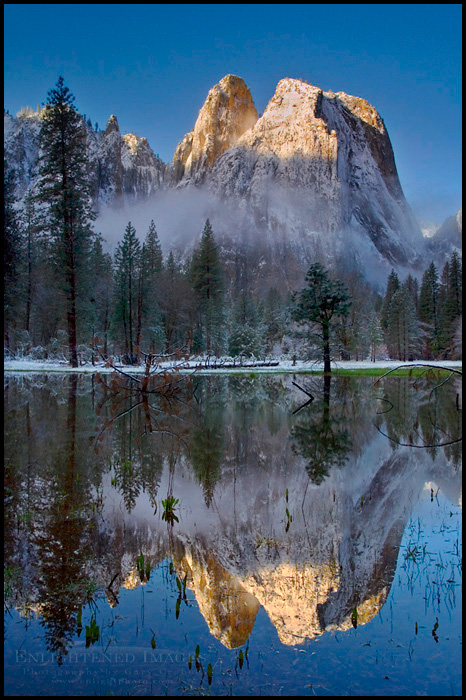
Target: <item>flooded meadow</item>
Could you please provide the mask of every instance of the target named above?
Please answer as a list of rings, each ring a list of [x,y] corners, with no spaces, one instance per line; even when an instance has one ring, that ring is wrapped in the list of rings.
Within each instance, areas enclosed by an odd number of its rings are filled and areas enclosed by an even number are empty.
[[[461,378],[430,372],[419,377],[390,375],[383,378],[306,375],[251,375],[185,376],[174,395],[139,395],[98,375],[5,373],[5,514],[4,545],[5,695],[442,695],[461,695],[462,464],[461,459]]]

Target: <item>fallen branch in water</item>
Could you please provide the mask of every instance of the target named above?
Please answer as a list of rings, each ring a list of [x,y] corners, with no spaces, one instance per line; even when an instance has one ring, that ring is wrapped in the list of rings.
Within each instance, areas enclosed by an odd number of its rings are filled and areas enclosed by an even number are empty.
[[[444,366],[436,365],[432,365],[424,363],[412,363],[408,364],[403,364],[391,369],[379,377],[375,380],[374,385],[378,383],[382,379],[387,376],[391,373],[403,368],[408,367],[410,368],[415,367],[425,367],[433,369],[449,371],[449,372],[458,374],[462,377],[462,371],[455,368]]]
[[[430,369],[448,371],[449,373],[447,377],[430,391],[429,398],[430,400],[435,391],[446,384],[451,378],[455,374],[462,376],[462,370],[450,367],[425,363],[411,363],[400,365],[391,369],[380,377],[374,382],[374,386],[382,379],[391,373],[406,367],[419,367],[426,368],[424,374],[426,374]],[[413,447],[423,449],[443,447],[450,446],[462,442],[462,437],[448,440],[444,442],[416,444],[412,442],[402,442],[392,437],[383,431],[374,423],[374,425],[380,434],[400,446]],[[450,435],[433,421],[431,416],[429,416],[430,422],[435,431],[439,431],[451,438]],[[379,400],[388,402],[391,406],[385,411],[378,412],[379,415],[390,412],[394,407],[393,403],[388,399],[380,396]],[[456,397],[456,408],[459,412],[459,396],[457,392]],[[422,442],[423,438],[415,428],[414,432]],[[417,384],[415,381],[413,387]]]
[[[409,443],[405,443],[397,440],[391,437],[385,433],[374,423],[374,425],[380,434],[387,438],[398,445],[403,446],[424,449],[440,447],[448,446],[462,442],[462,438],[457,439],[442,443],[433,443],[418,445],[420,444]]]
[[[292,381],[292,384],[302,391],[308,396],[310,397],[310,401],[314,400],[315,397],[308,391],[302,387],[294,381]]]

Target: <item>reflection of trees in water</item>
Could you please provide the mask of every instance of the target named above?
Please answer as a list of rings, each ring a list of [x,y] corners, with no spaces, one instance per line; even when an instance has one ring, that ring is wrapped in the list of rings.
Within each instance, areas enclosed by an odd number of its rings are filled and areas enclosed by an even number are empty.
[[[224,404],[225,400],[224,383],[215,378],[208,382],[198,382],[196,388],[196,399],[198,403],[198,416],[196,424],[191,433],[187,455],[196,476],[202,486],[207,507],[211,503],[215,486],[221,477],[224,452]]]
[[[94,439],[89,440],[95,419],[94,404],[98,407],[104,397],[98,385],[90,392],[91,381],[71,375],[64,381],[44,379],[33,395],[19,385],[6,387],[6,471],[9,502],[6,511],[6,565],[22,571],[23,580],[18,589],[29,590],[40,603],[48,648],[63,659],[76,628],[76,613],[83,602],[95,571],[111,578],[120,570],[123,553],[140,551],[140,534],[100,530],[94,490],[101,488],[103,477],[113,469],[114,484],[130,512],[141,492],[148,492],[155,506],[164,466],[171,465],[171,472],[190,465],[203,488],[205,503],[209,505],[216,487],[222,497],[221,477],[227,485],[233,467],[244,465],[243,479],[266,473],[256,456],[262,451],[266,465],[273,464],[267,478],[284,489],[291,484],[283,479],[271,457],[273,451],[290,436],[294,453],[306,459],[310,479],[319,485],[335,466],[343,466],[352,450],[358,451],[369,438],[373,419],[395,440],[407,441],[414,428],[427,440],[433,424],[455,437],[461,412],[456,409],[455,391],[446,385],[431,395],[432,384],[413,389],[413,380],[390,377],[371,391],[373,381],[317,377],[311,387],[316,399],[304,410],[291,417],[289,384],[282,378],[200,378],[190,403],[188,394],[170,405],[152,397],[150,411],[143,400],[133,411],[131,397],[121,404],[110,399],[100,407],[99,430],[105,428],[99,451],[94,452]],[[374,480],[362,507],[360,529],[364,531],[370,502],[375,509],[389,491],[389,485],[401,481],[403,465],[395,460],[407,451],[393,452],[394,465],[380,470],[380,489]],[[350,575],[332,604],[322,608],[323,619],[333,622],[359,602],[353,597],[353,580]],[[393,403],[394,409],[375,418],[377,396],[383,396],[382,409]],[[284,470],[292,474],[298,465],[285,450]],[[461,457],[458,445],[452,445],[449,456],[458,464]],[[378,585],[391,569],[391,565],[374,579]],[[245,503],[254,503],[250,490],[243,491]],[[383,517],[390,521],[389,501]],[[360,543],[356,529],[352,535],[355,545]]]
[[[407,378],[403,381],[388,376],[383,380],[382,391],[378,397],[382,402],[376,417],[375,424],[379,431],[388,437],[393,444],[394,449],[399,445],[411,446],[426,449],[434,461],[440,449],[445,449],[446,456],[458,466],[461,459],[461,412],[458,399],[462,379],[448,377],[447,379],[438,371],[431,370],[417,379]]]
[[[126,509],[130,512],[134,507],[137,499],[141,492],[148,492],[155,508],[157,494],[165,460],[180,452],[182,444],[186,445],[191,429],[191,390],[189,382],[167,395],[156,392],[141,392],[119,376],[116,381],[107,383],[102,380],[103,394],[99,402],[97,412],[103,425],[96,441],[96,452],[102,450],[99,444],[105,437],[112,455],[110,464],[114,471],[112,483],[123,496]]]
[[[58,663],[62,663],[76,628],[76,613],[82,603],[88,583],[87,565],[91,552],[89,503],[93,471],[90,467],[88,443],[86,437],[89,433],[88,416],[82,413],[78,392],[78,375],[70,375],[66,380],[68,384],[66,403],[60,402],[46,384],[41,388],[39,400],[34,404],[26,403],[13,410],[17,419],[10,423],[4,436],[8,444],[9,459],[18,461],[16,487],[11,507],[20,517],[17,522],[19,540],[23,529],[27,544],[25,561],[17,550],[8,552],[7,565],[16,565],[24,579],[19,588],[26,584],[32,562],[36,562],[34,600],[29,600],[29,605],[40,603],[41,624],[44,628],[47,649],[56,655]],[[43,434],[44,416],[53,421]],[[26,421],[26,440],[19,436]],[[53,440],[49,433],[53,424]],[[26,453],[33,447],[33,454]]]
[[[249,439],[252,426],[257,426],[273,435],[279,431],[286,416],[288,391],[282,379],[235,376],[231,377],[201,377],[196,380],[194,393],[197,405],[197,411],[186,456],[203,488],[206,504],[210,506],[215,486],[221,479],[227,467],[225,458],[234,444],[234,464],[243,462],[248,452]]]
[[[304,410],[300,419],[292,426],[290,434],[292,441],[292,448],[294,453],[302,456],[307,461],[306,470],[312,482],[319,485],[328,475],[332,467],[340,467],[344,465],[352,448],[352,440],[347,427],[347,421],[342,404],[333,403],[331,408],[331,376],[327,375],[323,379],[323,385],[320,392],[320,398],[314,399]]]

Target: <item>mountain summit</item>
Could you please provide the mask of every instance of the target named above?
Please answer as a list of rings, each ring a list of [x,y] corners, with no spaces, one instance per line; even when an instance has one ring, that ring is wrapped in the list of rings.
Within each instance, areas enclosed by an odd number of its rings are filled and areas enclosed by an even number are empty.
[[[237,267],[242,258],[250,278],[259,272],[265,286],[280,279],[285,287],[292,287],[316,258],[329,265],[339,256],[370,272],[374,278],[385,277],[391,267],[411,269],[421,265],[426,243],[401,190],[391,143],[381,115],[366,100],[340,92],[325,91],[299,79],[281,79],[262,116],[258,115],[250,90],[242,78],[229,73],[209,91],[192,131],[185,135],[176,148],[172,164],[165,164],[153,153],[146,139],[132,134],[120,134],[117,117],[112,114],[104,131],[94,129],[83,118],[89,159],[89,177],[96,209],[123,203],[129,208],[145,199],[151,210],[150,219],[170,222],[162,236],[168,244],[185,249],[197,240],[206,218],[210,218],[216,235],[224,249],[229,249]],[[5,113],[5,152],[8,166],[16,171],[19,200],[37,180],[39,114],[31,111],[15,118]],[[243,285],[244,273],[231,272]]]
[[[368,240],[377,253],[392,264],[411,265],[415,262],[422,235],[406,201],[398,178],[392,146],[382,118],[366,100],[343,93],[328,92],[302,81],[288,78],[281,80],[263,115],[258,119],[248,90],[241,79],[228,76],[210,91],[193,131],[185,137],[176,150],[173,165],[177,184],[194,185],[208,183],[211,191],[225,200],[237,200],[240,211],[250,210],[256,223],[269,232],[282,230],[290,240],[316,234],[327,236],[353,231]]]
[[[229,74],[210,90],[204,105],[200,111],[193,131],[185,135],[175,151],[173,166],[175,181],[179,182],[183,177],[195,177],[197,182],[201,181],[206,172],[224,152],[235,145],[240,137],[257,122],[258,116],[249,89],[241,78]]]

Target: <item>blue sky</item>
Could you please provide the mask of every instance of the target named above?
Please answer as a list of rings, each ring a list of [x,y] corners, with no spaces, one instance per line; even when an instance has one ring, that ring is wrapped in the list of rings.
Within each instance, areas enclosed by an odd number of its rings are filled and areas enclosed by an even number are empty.
[[[209,89],[229,72],[241,76],[250,88],[258,112],[263,112],[281,77],[301,78],[325,90],[342,91],[365,98],[380,112],[391,138],[402,187],[416,215],[438,223],[461,207],[461,5],[347,5],[245,5],[161,5],[145,4],[91,5],[5,4],[5,106],[13,115],[23,106],[41,104],[61,74],[76,98],[77,107],[103,129],[111,113],[117,115],[122,133],[132,132],[146,137],[155,153],[168,163],[184,134],[192,129]]]

